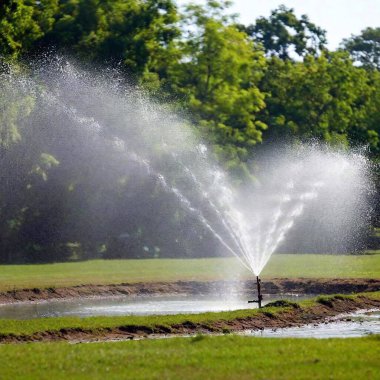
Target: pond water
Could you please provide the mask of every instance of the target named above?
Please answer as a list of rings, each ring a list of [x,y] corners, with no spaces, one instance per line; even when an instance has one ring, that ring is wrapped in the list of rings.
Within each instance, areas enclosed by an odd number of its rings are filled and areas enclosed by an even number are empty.
[[[153,315],[227,311],[251,308],[257,308],[257,304],[247,303],[247,299],[234,299],[212,298],[210,296],[159,295],[155,296],[90,298],[76,298],[72,299],[26,302],[0,305],[0,319],[29,319],[45,317],[76,316],[80,317],[99,316]],[[274,337],[283,338],[287,337],[304,338],[336,338],[359,337],[374,334],[380,334],[380,310],[363,310],[351,314],[341,315],[331,319],[327,322],[315,325],[307,325],[299,327],[271,329],[265,329],[261,331],[249,330],[239,333],[246,336],[263,337]],[[286,299],[295,301],[315,297],[312,295],[271,295],[266,297],[264,304],[280,299]]]
[[[258,308],[256,303],[247,303],[247,298],[243,299],[234,299],[213,298],[206,296],[164,295],[166,296],[115,297],[99,298],[76,298],[64,300],[58,300],[23,302],[0,305],[0,319],[29,319],[45,317],[76,316],[82,317],[95,316],[111,316],[172,314],[228,311],[241,309],[254,308]],[[271,295],[266,297],[263,303],[264,304],[280,299],[286,299],[295,301],[315,297],[312,295],[302,296],[291,294],[285,295]]]
[[[259,331],[248,330],[243,332],[243,335],[265,337],[274,337],[285,338],[289,337],[296,338],[341,338],[360,337],[375,334],[380,334],[380,310],[362,310],[351,314],[341,315],[332,319],[327,322],[315,325],[307,325],[299,327],[272,329],[266,329]]]

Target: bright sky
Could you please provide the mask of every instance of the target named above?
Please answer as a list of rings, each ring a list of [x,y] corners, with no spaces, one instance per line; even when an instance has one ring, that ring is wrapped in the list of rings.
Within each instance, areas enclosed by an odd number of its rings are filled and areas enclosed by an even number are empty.
[[[269,17],[270,11],[283,4],[289,8],[294,8],[295,12],[297,16],[304,14],[308,15],[310,20],[327,31],[328,45],[330,49],[336,49],[343,38],[351,37],[351,34],[358,35],[365,27],[380,27],[380,0],[277,0],[233,0],[235,4],[231,9],[232,12],[240,14],[240,21],[245,24],[253,23],[260,16]],[[183,4],[189,2],[186,0],[177,0],[177,4]],[[205,1],[200,0],[196,0],[195,3],[205,3]]]

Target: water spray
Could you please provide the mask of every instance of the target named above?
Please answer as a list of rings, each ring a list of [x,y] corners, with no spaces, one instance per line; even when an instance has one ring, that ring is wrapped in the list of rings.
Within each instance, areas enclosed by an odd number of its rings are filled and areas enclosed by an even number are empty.
[[[258,303],[258,307],[260,308],[262,307],[262,303],[263,297],[261,293],[261,281],[259,277],[260,276],[256,276],[256,280],[257,288],[258,299],[256,300],[252,300],[247,302],[250,303]]]
[[[68,63],[57,61],[36,63],[36,75],[30,77],[1,73],[0,79],[10,106],[16,102],[22,104],[24,98],[32,97],[34,106],[30,117],[19,119],[20,127],[33,132],[29,150],[34,158],[41,148],[60,158],[62,171],[70,168],[73,157],[79,157],[84,166],[77,167],[78,173],[94,173],[94,179],[83,184],[99,183],[99,201],[88,204],[89,209],[83,209],[83,221],[90,215],[100,216],[80,225],[87,230],[102,231],[103,225],[113,225],[120,220],[124,230],[134,229],[135,225],[130,222],[129,214],[136,215],[140,223],[146,224],[146,230],[158,237],[167,233],[166,227],[157,231],[157,221],[145,217],[151,214],[151,204],[141,208],[142,203],[132,201],[148,195],[149,186],[158,185],[159,190],[149,201],[160,203],[161,197],[170,203],[169,193],[175,202],[173,210],[180,206],[189,216],[186,220],[190,227],[194,223],[211,235],[224,251],[232,253],[256,279],[258,297],[250,302],[262,307],[261,281],[258,276],[280,244],[290,238],[289,234],[300,218],[305,217],[301,229],[295,231],[291,237],[298,246],[309,245],[303,242],[304,236],[309,236],[315,250],[345,251],[353,245],[370,217],[369,193],[372,187],[369,174],[370,167],[366,157],[357,152],[336,151],[322,145],[312,144],[298,145],[275,154],[272,150],[261,159],[257,176],[261,185],[237,190],[230,182],[229,176],[208,156],[206,147],[178,117],[146,100],[137,89],[120,87],[119,77],[102,76],[78,70]],[[114,197],[113,191],[99,178],[106,178],[120,184],[120,192],[128,192],[128,197]],[[131,179],[134,175],[151,181],[140,180],[129,190],[121,178]],[[199,246],[200,236],[195,237],[195,246],[190,235],[187,239],[190,248]],[[16,177],[10,160],[0,164]],[[102,204],[113,205],[104,212]],[[20,165],[20,174],[27,176],[27,172],[22,172],[24,165]],[[67,233],[76,235],[78,231],[69,229]],[[16,159],[22,161],[28,157],[23,155]],[[312,226],[311,230],[304,234],[304,229]],[[68,181],[73,177],[68,170]],[[162,220],[160,213],[154,216]],[[76,224],[68,220],[68,226]],[[25,151],[20,148],[15,153]]]

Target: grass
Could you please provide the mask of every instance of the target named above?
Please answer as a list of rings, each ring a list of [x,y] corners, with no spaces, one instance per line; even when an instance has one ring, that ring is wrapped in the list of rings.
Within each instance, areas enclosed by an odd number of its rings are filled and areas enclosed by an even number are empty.
[[[356,339],[267,339],[229,335],[228,336],[183,338],[86,344],[50,343],[37,343],[0,345],[0,356],[2,360],[0,379],[191,379],[195,378],[214,379],[379,379],[380,336]],[[173,259],[93,261],[39,265],[0,265],[0,291],[23,288],[43,288],[69,286],[85,284],[110,284],[128,282],[154,282],[159,281],[236,279],[250,276],[233,257],[208,259],[178,260]],[[159,316],[94,317],[86,318],[64,317],[17,321],[0,319],[0,334],[30,335],[39,332],[76,328],[95,332],[100,329],[127,326],[142,326],[150,328],[157,326],[170,326],[187,322],[209,324],[215,321],[225,321],[251,316],[260,312],[275,314],[290,306],[285,304],[278,307],[267,307],[261,310],[239,310],[230,312]],[[380,255],[289,255],[274,255],[263,273],[263,277],[380,278]],[[301,302],[302,307],[310,307],[317,303],[327,304],[331,302],[331,295]],[[366,295],[380,299],[380,291]]]
[[[258,338],[229,335],[214,337],[176,338],[170,339],[70,345],[66,343],[38,343],[19,345],[0,345],[0,356],[2,360],[0,379],[89,379],[93,380],[102,379],[208,379],[212,380],[233,379],[281,379],[379,379],[380,367],[380,337],[318,340],[314,339],[300,339]]]
[[[94,260],[83,262],[34,265],[0,265],[0,291],[27,288],[43,288],[71,286],[85,284],[116,284],[126,282],[134,283],[139,282],[173,281],[184,280],[210,280],[235,279],[251,276],[235,258],[210,258],[206,259],[162,259],[140,260]],[[282,277],[363,278],[380,278],[380,255],[305,255],[286,254],[273,256],[262,274],[264,278]]]
[[[211,312],[196,314],[155,315],[145,316],[131,316],[91,317],[82,318],[76,317],[65,317],[43,318],[24,320],[14,320],[0,319],[0,335],[30,335],[37,332],[54,331],[58,331],[62,329],[81,329],[93,332],[100,329],[121,327],[126,326],[133,326],[150,329],[156,326],[161,326],[168,327],[186,322],[195,323],[200,323],[204,325],[208,325],[216,321],[228,321],[240,318],[246,318],[261,313],[270,312],[274,314],[285,309],[284,307],[277,308],[275,307],[268,307],[261,309],[251,309],[220,312]]]
[[[58,331],[62,329],[81,329],[96,333],[98,329],[115,328],[129,326],[134,326],[143,328],[152,329],[156,326],[163,326],[168,328],[185,322],[198,323],[206,326],[218,321],[230,321],[242,318],[251,317],[260,313],[275,315],[277,313],[293,307],[292,303],[283,302],[276,306],[267,306],[261,309],[252,309],[218,312],[213,312],[194,314],[161,315],[145,316],[136,316],[88,317],[84,318],[74,317],[64,317],[44,318],[25,320],[0,320],[0,334],[5,335],[32,335],[33,333],[51,331]],[[363,293],[349,296],[345,295],[339,295],[321,296],[314,299],[302,301],[298,303],[301,307],[309,308],[319,303],[325,304],[333,301],[334,297],[339,299],[346,298],[353,298],[364,295],[372,299],[380,299],[380,290],[379,292]]]
[[[238,336],[229,334],[222,336],[208,336],[200,335],[190,338],[177,338],[153,340],[95,343],[87,344],[49,343],[8,344],[0,345],[0,356],[2,360],[0,379],[95,379],[211,379],[279,379],[379,379],[380,336],[356,339],[330,339],[326,340],[306,339],[259,338]],[[266,307],[260,310],[242,310],[227,312],[179,315],[75,318],[48,318],[22,321],[0,320],[0,334],[28,335],[37,332],[51,331],[70,328],[96,331],[98,329],[126,326],[150,327],[175,325],[186,322],[199,323],[206,325],[215,321],[226,321],[262,313],[273,315],[295,305],[281,300],[278,307]],[[336,298],[357,298],[361,294],[350,296],[340,295],[322,297],[300,302],[300,306],[306,308],[319,303],[325,304]],[[374,299],[380,299],[380,292],[362,294]]]

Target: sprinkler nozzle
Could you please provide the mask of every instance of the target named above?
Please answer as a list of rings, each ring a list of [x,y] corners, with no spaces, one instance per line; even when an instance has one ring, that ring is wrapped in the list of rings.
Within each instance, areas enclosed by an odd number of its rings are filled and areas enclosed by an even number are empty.
[[[258,299],[256,300],[252,300],[247,302],[250,303],[258,303],[258,307],[260,308],[262,307],[262,303],[263,297],[261,293],[261,279],[260,281],[259,276],[256,276],[257,291],[258,295]]]

